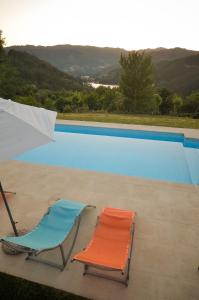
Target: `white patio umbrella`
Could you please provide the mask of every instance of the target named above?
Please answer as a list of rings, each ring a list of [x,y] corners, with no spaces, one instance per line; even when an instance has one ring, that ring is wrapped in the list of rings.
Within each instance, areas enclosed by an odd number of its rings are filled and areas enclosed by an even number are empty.
[[[27,105],[20,104],[13,101],[0,98],[0,161],[10,159],[26,151],[39,146],[53,141],[54,127],[57,113],[53,111],[48,110]],[[12,217],[2,186],[0,181],[0,191],[6,207],[15,235],[18,235],[15,224]]]

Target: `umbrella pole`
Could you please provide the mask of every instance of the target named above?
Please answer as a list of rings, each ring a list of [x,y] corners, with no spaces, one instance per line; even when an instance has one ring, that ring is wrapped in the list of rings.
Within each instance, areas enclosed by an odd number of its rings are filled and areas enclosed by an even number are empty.
[[[15,235],[18,236],[18,234],[15,223],[12,216],[9,206],[7,202],[5,194],[3,190],[1,182],[0,183],[0,192],[2,196],[2,198],[6,207],[9,217],[10,221],[11,221],[11,225],[12,225]]]

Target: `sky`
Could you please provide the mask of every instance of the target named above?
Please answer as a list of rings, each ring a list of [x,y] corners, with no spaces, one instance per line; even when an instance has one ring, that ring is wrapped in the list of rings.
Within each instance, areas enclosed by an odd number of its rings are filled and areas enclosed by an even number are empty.
[[[6,40],[6,46],[17,45],[56,45],[61,44],[84,45],[90,45],[104,47],[117,47],[132,50],[151,48],[164,47],[168,48],[179,47],[196,50],[199,50],[199,0],[0,0],[0,27]]]

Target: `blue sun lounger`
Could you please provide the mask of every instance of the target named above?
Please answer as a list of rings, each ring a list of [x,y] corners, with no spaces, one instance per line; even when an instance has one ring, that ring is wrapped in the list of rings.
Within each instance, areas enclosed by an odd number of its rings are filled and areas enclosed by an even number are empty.
[[[16,249],[29,254],[26,258],[46,264],[63,270],[66,265],[68,261],[75,243],[77,236],[79,228],[81,215],[84,209],[90,206],[78,202],[61,199],[51,206],[36,227],[30,232],[22,236],[11,236],[2,238],[1,242],[7,245],[12,248],[18,247]],[[36,257],[41,253],[45,251],[51,250],[56,248],[59,248],[61,252],[62,264],[58,264],[42,258]],[[67,257],[65,257],[63,247],[63,243],[67,238],[76,224],[76,229],[73,241],[68,253]]]

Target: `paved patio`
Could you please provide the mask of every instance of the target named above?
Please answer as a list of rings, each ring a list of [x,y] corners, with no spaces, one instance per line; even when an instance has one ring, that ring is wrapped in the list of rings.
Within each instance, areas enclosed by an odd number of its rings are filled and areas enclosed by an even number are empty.
[[[0,248],[0,271],[50,286],[92,299],[115,300],[156,300],[160,299],[179,300],[199,299],[199,273],[197,269],[199,262],[199,186],[177,184],[157,181],[140,179],[133,177],[63,168],[29,164],[17,161],[8,161],[0,164],[0,178],[6,190],[16,191],[17,195],[9,197],[9,201],[15,220],[19,222],[17,225],[18,229],[26,229],[31,230],[37,223],[50,205],[58,198],[63,198],[95,205],[97,209],[89,209],[83,214],[79,235],[73,253],[75,253],[85,247],[90,238],[96,221],[96,217],[104,206],[112,206],[127,209],[134,209],[137,213],[137,218],[129,285],[128,288],[117,283],[89,276],[82,277],[83,266],[78,263],[69,264],[63,272],[47,266],[30,261],[24,261],[25,255],[21,254],[17,256],[7,256]],[[0,202],[0,235],[4,236],[12,231],[3,204]],[[57,262],[60,258],[58,250],[42,254],[46,258],[54,258]],[[68,241],[63,248],[67,250]]]

